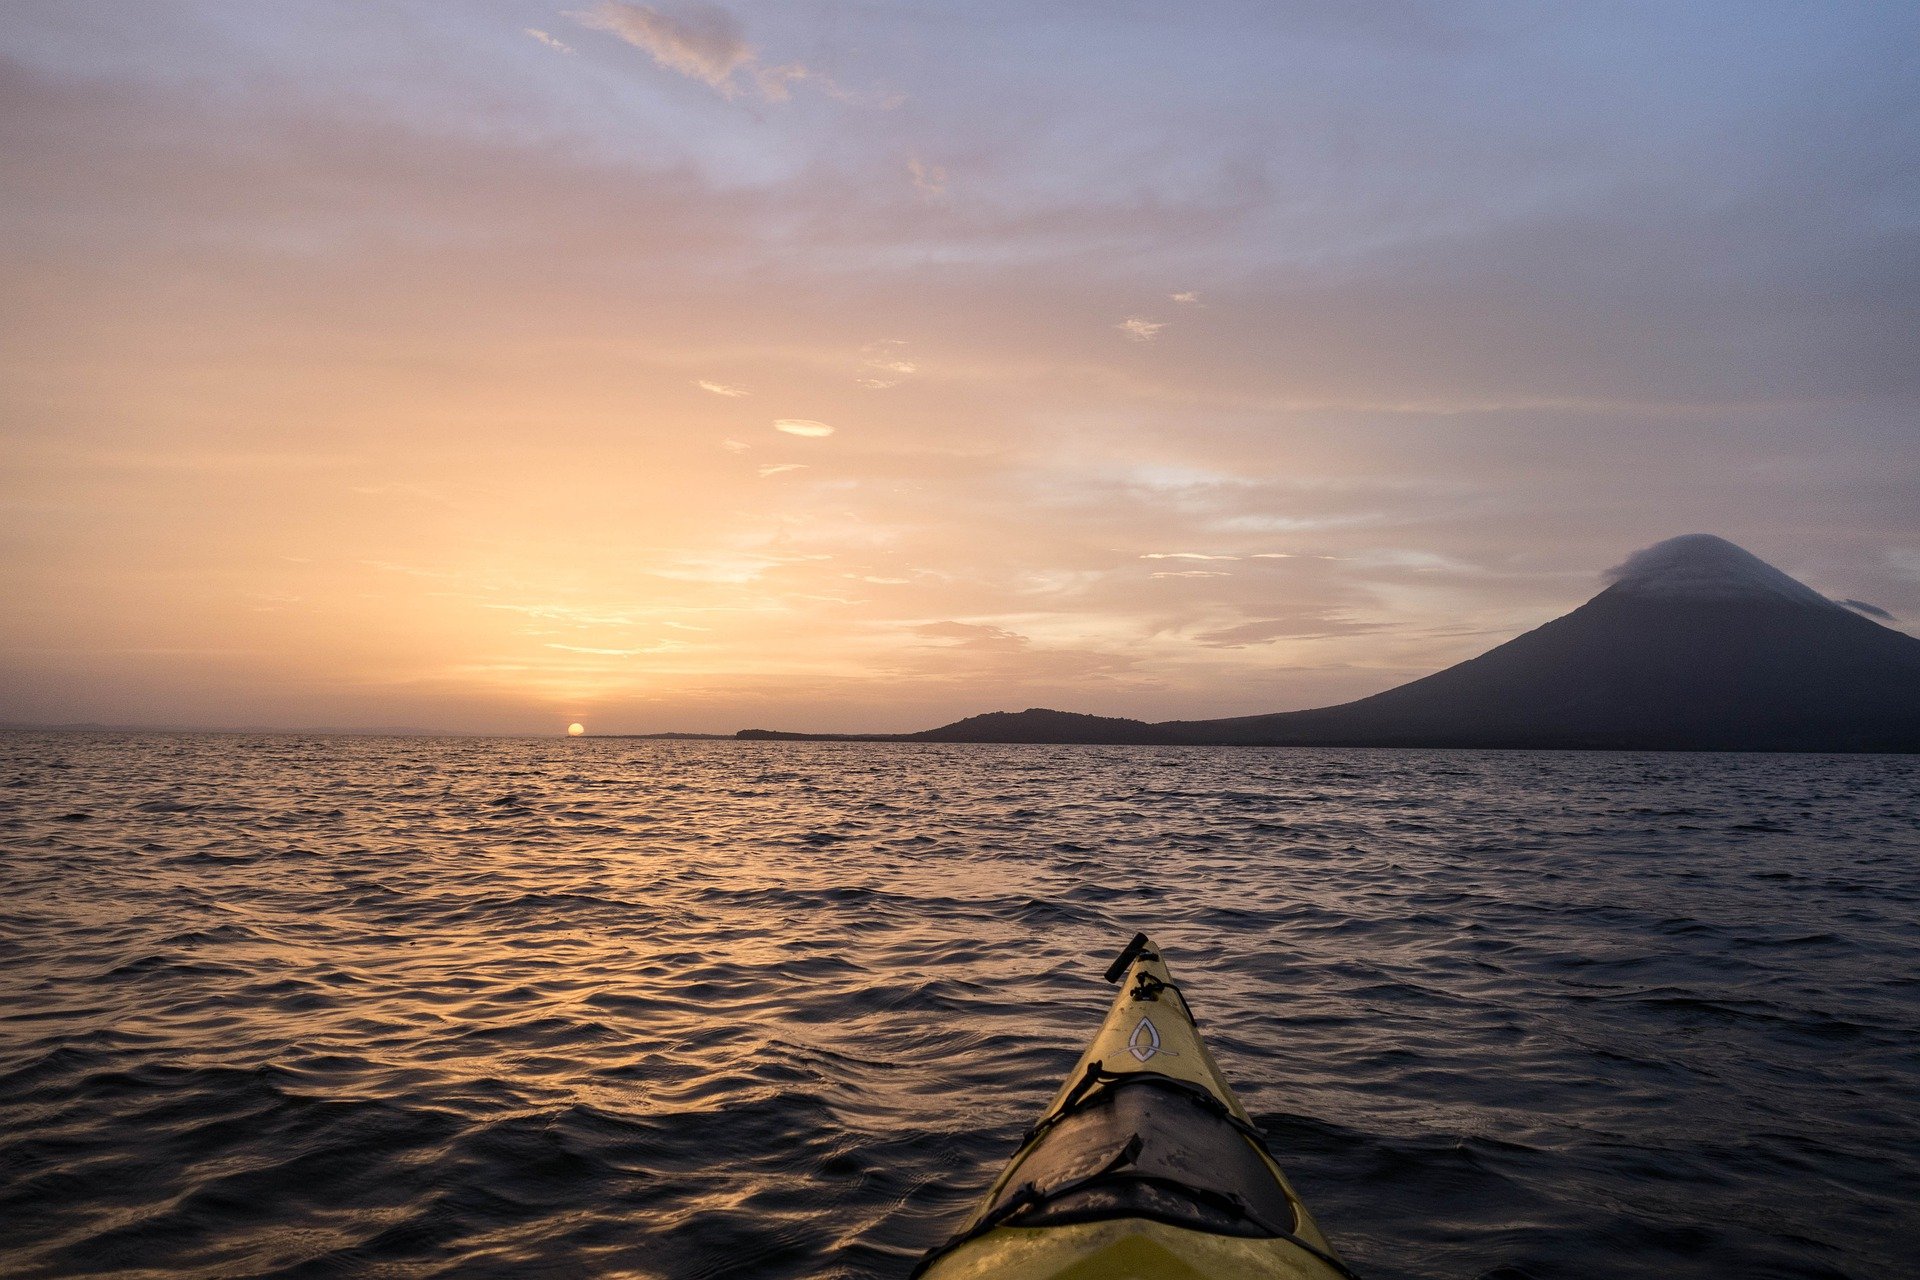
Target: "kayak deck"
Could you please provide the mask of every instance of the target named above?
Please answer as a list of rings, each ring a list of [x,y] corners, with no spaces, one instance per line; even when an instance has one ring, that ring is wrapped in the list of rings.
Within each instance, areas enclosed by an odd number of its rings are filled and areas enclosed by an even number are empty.
[[[929,1253],[912,1275],[928,1280],[1214,1280],[1225,1277],[1284,1280],[1352,1280],[1271,1155],[1200,1038],[1191,1011],[1152,939],[1140,933],[1106,973],[1122,987],[1093,1042],[970,1219],[950,1241]]]

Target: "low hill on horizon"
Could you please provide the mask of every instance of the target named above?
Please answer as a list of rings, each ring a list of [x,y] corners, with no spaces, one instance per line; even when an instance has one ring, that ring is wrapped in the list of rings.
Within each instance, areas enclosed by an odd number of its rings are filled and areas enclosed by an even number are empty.
[[[870,736],[872,741],[955,742],[1897,752],[1920,752],[1920,641],[1823,596],[1725,539],[1697,533],[1668,540],[1637,553],[1610,574],[1613,583],[1579,608],[1467,661],[1372,696],[1333,707],[1215,719],[1153,723],[1038,708],[981,714],[920,733]],[[830,736],[744,731],[741,736],[791,738]]]
[[[904,740],[928,742],[1068,742],[1111,745],[1174,744],[1186,741],[1168,727],[1134,719],[1101,716],[1030,707],[1023,712],[992,712],[973,716],[935,729],[901,736]]]

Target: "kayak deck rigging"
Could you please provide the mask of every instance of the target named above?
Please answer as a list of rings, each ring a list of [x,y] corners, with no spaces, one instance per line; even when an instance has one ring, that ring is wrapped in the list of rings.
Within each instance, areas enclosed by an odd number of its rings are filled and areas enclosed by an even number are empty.
[[[981,1205],[956,1234],[923,1258],[911,1275],[926,1280],[1042,1280],[1211,1280],[1222,1277],[1353,1280],[1300,1201],[1199,1038],[1192,1011],[1150,938],[1139,933],[1106,971],[1109,983],[1127,978],[1097,1036],[1040,1120],[1029,1130]]]

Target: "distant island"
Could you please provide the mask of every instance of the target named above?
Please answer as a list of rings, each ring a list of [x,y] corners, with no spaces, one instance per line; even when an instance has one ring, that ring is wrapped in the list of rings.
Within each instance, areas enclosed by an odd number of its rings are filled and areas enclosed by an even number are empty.
[[[1831,600],[1723,538],[1694,533],[1640,551],[1611,573],[1612,584],[1579,608],[1474,658],[1370,697],[1332,707],[1237,717],[1152,723],[1039,708],[977,715],[922,732],[903,734],[816,734],[759,729],[740,730],[736,739],[901,742],[1874,752],[1920,752],[1920,640],[1862,615],[1885,613],[1869,605]]]
[[[738,738],[740,734],[730,734],[687,732],[660,732],[643,734],[608,734],[592,735],[600,739],[645,740],[732,740]]]

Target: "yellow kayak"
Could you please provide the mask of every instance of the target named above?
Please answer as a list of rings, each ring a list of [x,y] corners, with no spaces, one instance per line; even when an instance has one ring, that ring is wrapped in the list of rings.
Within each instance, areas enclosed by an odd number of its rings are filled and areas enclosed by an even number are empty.
[[[1139,933],[1106,973],[1123,986],[1096,1037],[1039,1122],[1030,1130],[978,1209],[950,1240],[928,1253],[911,1276],[926,1280],[1354,1280],[1295,1193],[1199,1037],[1190,1008],[1153,941]]]

